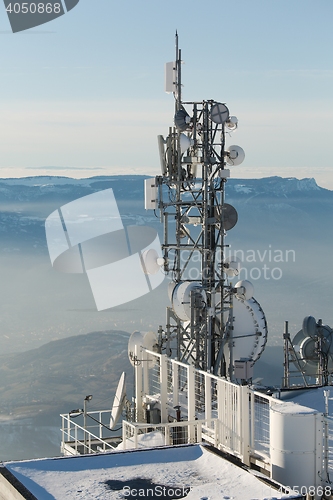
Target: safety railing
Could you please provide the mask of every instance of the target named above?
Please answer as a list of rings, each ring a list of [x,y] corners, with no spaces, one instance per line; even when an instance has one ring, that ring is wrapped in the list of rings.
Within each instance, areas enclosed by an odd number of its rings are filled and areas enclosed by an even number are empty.
[[[62,435],[61,452],[66,455],[76,455],[109,451],[115,449],[115,443],[122,440],[114,436],[112,432],[104,422],[110,422],[110,410],[101,411],[87,412],[85,416],[83,413],[73,414],[61,414],[62,424],[61,431]]]
[[[188,421],[172,422],[164,424],[148,424],[136,423],[123,421],[123,438],[122,449],[139,448],[155,446],[172,446],[184,444],[205,442],[217,446],[218,426],[218,419],[212,419],[207,426],[207,421],[202,420]]]

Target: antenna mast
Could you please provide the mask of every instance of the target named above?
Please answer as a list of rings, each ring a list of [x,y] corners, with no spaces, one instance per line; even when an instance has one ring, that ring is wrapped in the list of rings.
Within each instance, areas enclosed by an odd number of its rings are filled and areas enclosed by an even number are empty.
[[[186,102],[182,101],[181,52],[178,46],[178,34],[176,31],[176,61],[166,64],[166,91],[173,93],[175,100],[174,126],[169,128],[168,137],[158,136],[162,173],[155,181],[158,201],[157,205],[164,227],[164,241],[162,246],[165,272],[171,280],[169,287],[171,306],[167,308],[166,330],[161,332],[162,348],[170,355],[176,356],[179,360],[192,364],[197,368],[234,379],[233,346],[233,296],[238,292],[227,279],[239,273],[238,263],[225,259],[225,234],[237,223],[237,212],[232,206],[225,203],[225,186],[231,172],[225,166],[240,164],[244,158],[244,151],[239,146],[232,146],[226,151],[225,144],[226,129],[230,132],[237,127],[237,118],[230,116],[226,105],[212,100],[197,102]]]

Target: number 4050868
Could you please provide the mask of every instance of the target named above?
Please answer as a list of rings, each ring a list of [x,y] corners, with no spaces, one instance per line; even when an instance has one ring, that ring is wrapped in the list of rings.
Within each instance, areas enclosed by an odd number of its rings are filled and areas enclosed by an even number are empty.
[[[53,3],[45,3],[41,2],[35,3],[25,2],[21,4],[19,3],[9,3],[6,9],[7,12],[17,14],[24,14],[28,13],[33,14],[37,13],[41,14],[45,13],[50,14],[52,13],[59,14],[61,13],[61,4],[59,3],[51,4]]]

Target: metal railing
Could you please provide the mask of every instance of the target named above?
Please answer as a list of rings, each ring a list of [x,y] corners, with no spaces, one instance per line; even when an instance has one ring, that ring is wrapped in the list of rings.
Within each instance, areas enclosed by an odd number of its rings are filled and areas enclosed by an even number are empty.
[[[84,425],[84,413],[74,416],[69,413],[60,415],[62,419],[62,425],[61,429],[62,437],[61,452],[67,455],[71,454],[76,455],[108,451],[116,449],[112,442],[117,440],[104,422],[110,422],[110,410],[94,411],[86,413],[86,421],[90,421],[88,425]]]
[[[150,446],[166,446],[206,442],[217,447],[218,425],[218,419],[212,419],[207,426],[207,421],[200,420],[190,421],[171,422],[164,424],[146,424],[123,421],[123,442],[122,449],[138,448]]]

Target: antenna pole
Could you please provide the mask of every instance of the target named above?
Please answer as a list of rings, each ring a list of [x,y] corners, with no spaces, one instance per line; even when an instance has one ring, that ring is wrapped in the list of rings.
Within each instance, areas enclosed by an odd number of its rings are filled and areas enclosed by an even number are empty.
[[[173,68],[173,92],[175,100],[174,127],[170,128],[168,137],[164,140],[165,148],[162,152],[162,176],[155,177],[159,195],[158,205],[164,225],[164,241],[162,246],[164,259],[164,271],[169,274],[172,281],[171,307],[167,307],[167,322],[165,335],[161,335],[161,347],[169,356],[173,352],[179,361],[194,365],[199,369],[234,379],[233,355],[228,364],[230,341],[233,319],[230,313],[232,306],[232,295],[235,291],[231,284],[226,282],[226,267],[224,238],[227,230],[232,229],[225,202],[225,186],[230,174],[229,169],[225,169],[227,154],[225,150],[225,126],[231,131],[237,126],[230,120],[229,111],[225,104],[211,100],[204,100],[200,102],[182,102],[181,53],[178,44],[178,34],[176,30],[175,40],[176,56]],[[234,160],[238,164],[236,149]]]

